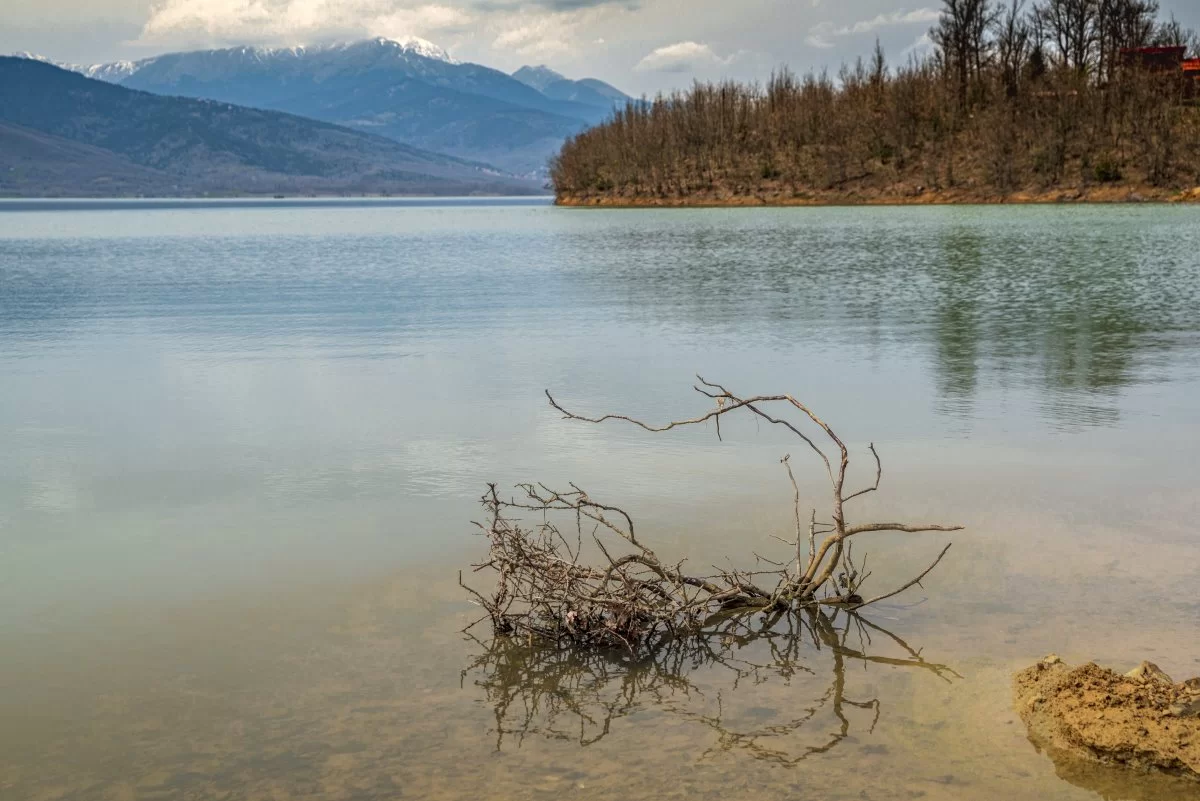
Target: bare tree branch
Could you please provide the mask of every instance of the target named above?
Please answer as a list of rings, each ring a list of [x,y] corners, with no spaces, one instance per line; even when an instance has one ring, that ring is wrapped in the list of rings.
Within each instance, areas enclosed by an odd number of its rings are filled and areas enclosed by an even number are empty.
[[[809,517],[807,562],[800,508],[801,492],[787,455],[782,459],[793,490],[794,542],[784,540],[795,555],[778,561],[754,554],[759,564],[773,569],[741,570],[731,564],[705,577],[684,572],[683,563],[667,564],[635,534],[634,519],[621,508],[596,501],[574,483],[569,491],[557,491],[543,484],[520,484],[521,496],[503,501],[492,484],[481,499],[490,521],[477,526],[490,543],[488,558],[474,569],[494,573],[498,582],[492,596],[467,588],[492,619],[494,633],[586,647],[614,647],[637,651],[674,638],[699,636],[716,621],[762,612],[770,622],[794,611],[834,605],[854,609],[891,597],[920,582],[943,558],[949,545],[927,569],[896,591],[863,602],[858,590],[872,573],[856,562],[850,537],[867,532],[941,532],[961,530],[960,526],[874,522],[846,525],[844,502],[879,489],[883,466],[873,443],[868,447],[877,466],[874,485],[847,496],[842,493],[850,458],[845,444],[827,423],[789,394],[738,397],[723,386],[698,376],[697,392],[716,401],[716,408],[696,417],[654,425],[621,414],[586,416],[567,411],[547,392],[550,405],[568,419],[597,424],[618,419],[654,433],[702,423],[742,409],[794,433],[821,458],[831,482],[832,508],[829,523],[818,526],[815,508]],[[595,525],[591,536],[603,560],[601,568],[583,562],[582,529],[585,519]],[[838,450],[837,467],[799,425],[815,425]],[[531,528],[508,516],[511,512],[537,512],[542,521]],[[575,521],[575,548],[554,521],[559,517]],[[790,410],[801,418],[799,423],[763,410],[768,404]],[[826,535],[818,548],[818,533]]]
[[[939,554],[932,564],[916,577],[901,587],[886,594],[880,595],[855,605],[851,608],[857,609],[895,596],[916,585],[937,566],[950,548],[953,543],[948,543]]]

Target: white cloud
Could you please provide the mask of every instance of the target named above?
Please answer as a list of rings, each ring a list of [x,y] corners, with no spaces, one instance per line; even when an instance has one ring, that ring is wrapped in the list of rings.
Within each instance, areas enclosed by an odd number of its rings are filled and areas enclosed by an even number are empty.
[[[462,9],[435,3],[412,5],[396,0],[163,0],[152,8],[141,35],[141,42],[160,42],[206,40],[211,42],[296,44],[336,37],[373,36],[399,37],[432,35],[461,28],[472,21],[472,16]]]
[[[387,15],[376,18],[372,24],[374,28],[368,33],[389,37],[400,38],[404,36],[429,36],[442,32],[463,28],[473,21],[473,16],[460,9],[442,5],[430,5],[399,9]]]
[[[636,12],[637,6],[613,0],[479,0],[473,3],[462,0],[155,0],[136,45],[155,50],[241,45],[285,46],[345,41],[378,36],[401,41],[412,38],[429,40],[460,53],[465,49],[469,58],[507,69],[522,63],[588,59],[583,53],[604,47],[604,34],[623,17]]]
[[[644,72],[650,71],[663,72],[689,72],[705,66],[726,65],[732,61],[732,57],[720,58],[709,45],[692,41],[685,41],[655,49],[640,60],[635,67],[635,71]]]
[[[826,49],[835,47],[833,39],[873,32],[882,28],[915,24],[927,24],[938,21],[940,13],[935,9],[925,7],[910,11],[899,10],[894,12],[878,15],[872,19],[859,21],[849,25],[838,26],[831,22],[825,21],[811,27],[805,41],[811,46]]]
[[[515,11],[492,13],[487,26],[494,36],[491,42],[492,50],[508,55],[515,55],[527,60],[545,60],[551,57],[569,53],[577,56],[581,46],[599,46],[604,44],[603,36],[594,40],[596,28],[604,22],[610,22],[630,12],[624,5],[600,3],[595,5],[560,3],[561,8],[556,8],[556,3],[548,2],[544,5],[532,4],[517,6]]]
[[[545,15],[528,15],[516,18],[513,22],[504,26],[493,42],[493,49],[508,51],[529,59],[543,59],[570,50],[573,38],[579,25],[578,21],[561,14],[547,14]]]

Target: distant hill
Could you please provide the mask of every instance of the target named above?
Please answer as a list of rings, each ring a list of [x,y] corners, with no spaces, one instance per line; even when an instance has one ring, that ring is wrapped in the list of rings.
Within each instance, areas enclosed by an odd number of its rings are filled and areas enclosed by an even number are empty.
[[[0,122],[0,196],[75,196],[79,195],[102,196],[157,195],[178,194],[178,182],[165,172],[141,166],[113,152],[21,126]]]
[[[298,193],[378,193],[401,194],[534,193],[539,186],[504,175],[485,165],[411,147],[383,137],[278,112],[239,107],[227,103],[150,94],[93,79],[36,60],[0,57],[0,194],[25,196],[54,194],[71,195]]]
[[[531,66],[527,65],[520,68],[512,74],[513,78],[541,92],[545,90],[547,86],[554,83],[567,80],[565,76],[545,65]]]
[[[87,75],[154,93],[213,99],[246,106],[284,111],[379,134],[421,148],[486,162],[510,172],[544,175],[547,162],[567,137],[604,120],[627,96],[600,81],[568,81],[556,72],[544,89],[482,65],[457,62],[434,44],[418,39],[394,40],[380,38],[338,45],[286,48],[245,47],[169,54],[138,61],[70,68]]]
[[[553,100],[575,103],[596,107],[607,115],[614,106],[622,106],[633,99],[609,84],[595,79],[571,80],[544,65],[538,66],[524,66],[514,72],[512,77],[537,90]]]

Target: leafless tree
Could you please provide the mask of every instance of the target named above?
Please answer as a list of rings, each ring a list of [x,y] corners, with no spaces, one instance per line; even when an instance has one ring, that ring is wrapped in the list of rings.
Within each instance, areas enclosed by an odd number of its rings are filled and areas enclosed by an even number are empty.
[[[1154,39],[1159,8],[1157,0],[1099,0],[1097,11],[1096,59],[1097,63],[1097,75],[1111,82],[1122,61],[1121,54],[1122,50],[1139,48],[1147,45]]]
[[[1041,23],[1040,29],[1044,31],[1060,65],[1066,69],[1085,75],[1091,69],[1098,35],[1097,26],[1100,0],[1044,0],[1034,11]]]
[[[991,44],[986,35],[997,19],[998,11],[988,0],[943,0],[943,7],[938,23],[930,32],[930,37],[943,55],[945,65],[955,77],[960,107],[966,107],[972,82],[978,78],[990,56]]]
[[[994,24],[996,55],[1006,96],[1011,99],[1018,96],[1032,44],[1033,33],[1024,10],[1026,0],[1012,0],[1011,4],[1003,7],[1003,13],[997,16]]]

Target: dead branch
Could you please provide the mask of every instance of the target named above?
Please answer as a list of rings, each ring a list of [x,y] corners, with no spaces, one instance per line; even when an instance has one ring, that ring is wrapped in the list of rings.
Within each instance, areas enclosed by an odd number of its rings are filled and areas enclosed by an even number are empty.
[[[540,484],[518,484],[519,495],[504,500],[492,484],[480,500],[487,514],[486,522],[476,524],[490,545],[487,561],[475,565],[476,572],[489,571],[498,579],[492,595],[469,590],[491,621],[496,634],[589,647],[619,647],[633,652],[666,642],[701,635],[711,620],[755,612],[775,616],[796,610],[835,605],[856,609],[889,598],[919,583],[944,558],[948,545],[925,571],[897,589],[864,601],[860,589],[871,573],[854,561],[851,537],[871,532],[949,532],[963,528],[931,523],[875,522],[847,524],[845,502],[878,490],[884,471],[874,444],[868,447],[876,465],[874,485],[847,495],[844,490],[850,459],[848,448],[828,424],[791,395],[736,396],[722,386],[699,377],[696,392],[716,402],[716,408],[692,418],[653,425],[619,413],[590,418],[567,410],[547,392],[550,405],[568,419],[597,424],[616,419],[655,433],[703,423],[743,410],[793,433],[821,458],[831,483],[831,509],[828,521],[818,521],[815,509],[810,517],[806,558],[800,512],[801,494],[787,455],[782,460],[793,488],[794,542],[785,541],[794,553],[778,562],[759,556],[772,570],[715,569],[709,576],[684,572],[682,563],[667,563],[636,536],[632,517],[619,507],[600,503],[572,483],[570,491],[557,491]],[[583,558],[584,526],[602,561],[589,565]],[[836,451],[832,457],[816,443],[822,433]],[[526,524],[516,515],[533,512],[539,519],[535,525]],[[558,526],[572,520],[576,530],[569,538]],[[809,436],[803,425],[814,425],[821,433]],[[800,415],[799,422],[782,416],[789,410]]]

